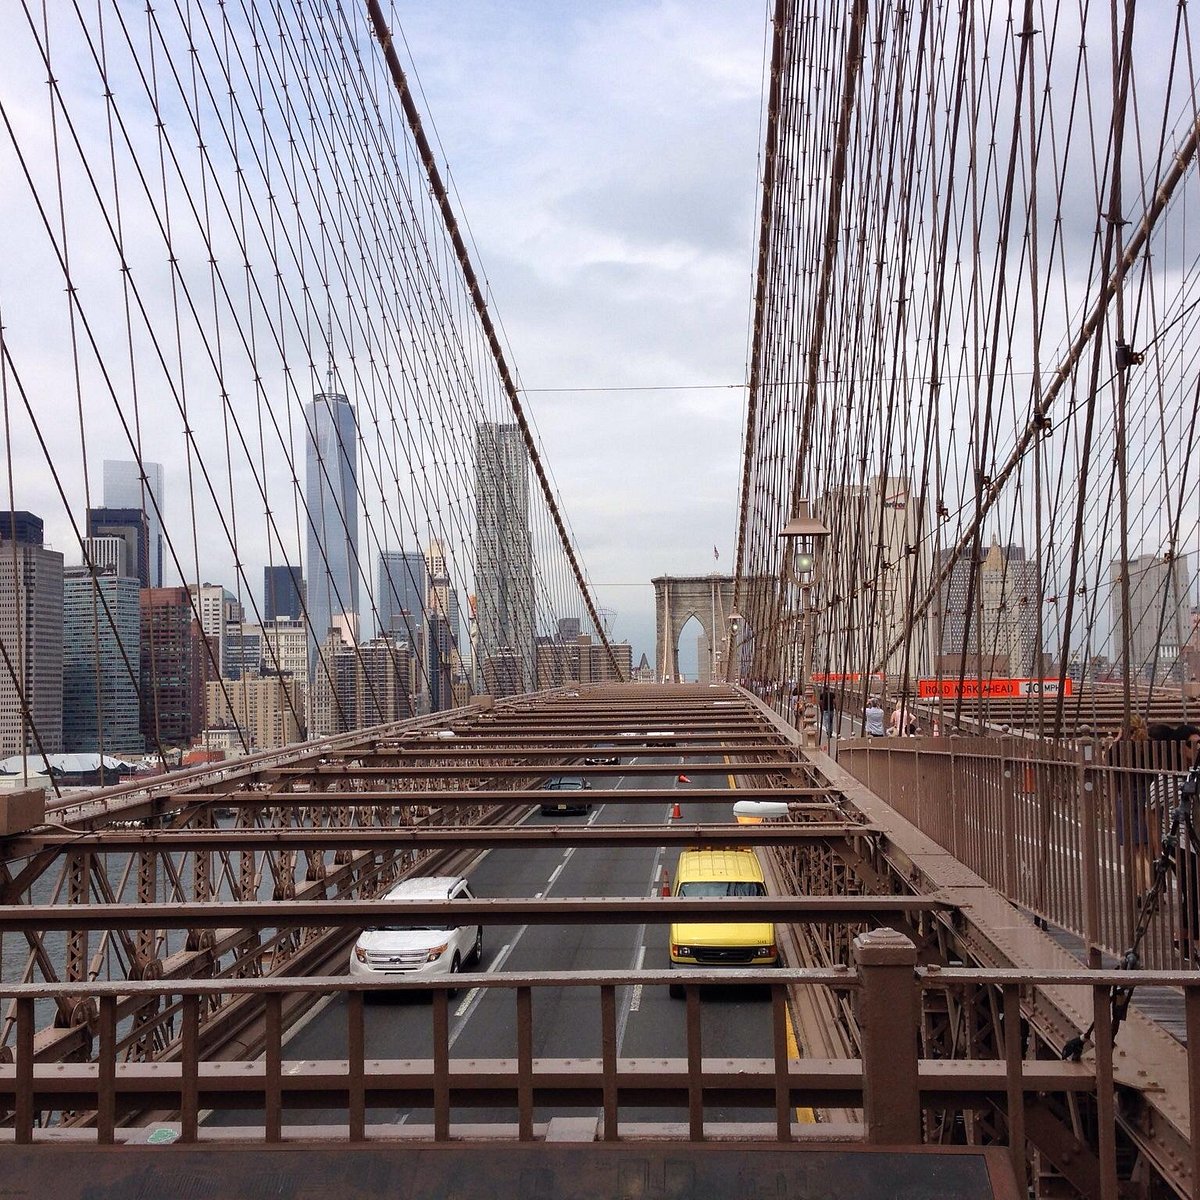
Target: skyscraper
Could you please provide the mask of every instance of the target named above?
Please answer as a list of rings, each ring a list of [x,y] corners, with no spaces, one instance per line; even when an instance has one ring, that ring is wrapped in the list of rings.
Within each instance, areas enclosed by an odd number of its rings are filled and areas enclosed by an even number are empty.
[[[1001,546],[994,538],[990,548],[973,567],[970,554],[960,556],[941,588],[939,605],[941,668],[948,671],[959,671],[963,656],[967,658],[966,671],[988,674],[1026,675],[1038,669],[1038,607],[1040,596],[1037,562],[1027,558],[1023,548],[1016,545]]]
[[[129,507],[110,507],[90,508],[87,512],[87,539],[96,539],[118,537],[125,543],[126,549],[125,563],[119,573],[124,576],[137,578],[142,589],[151,586],[151,569],[150,536],[147,515],[139,506]]]
[[[264,640],[261,626],[239,621],[226,623],[224,639],[222,674],[227,680],[240,680],[249,675],[258,675],[262,670],[264,654]]]
[[[1133,676],[1153,674],[1159,683],[1168,679],[1179,658],[1181,647],[1188,639],[1191,628],[1189,609],[1192,602],[1187,555],[1178,555],[1171,559],[1153,555],[1143,555],[1129,561],[1124,572],[1119,561],[1110,564],[1110,612],[1112,624],[1112,660],[1122,662],[1124,595],[1122,576],[1127,576],[1130,635],[1128,672]]]
[[[162,587],[164,551],[161,515],[163,509],[163,469],[161,464],[145,462],[145,482],[138,463],[134,461],[105,460],[103,464],[103,494],[105,507],[116,509],[139,509],[146,514],[148,545],[148,579],[142,586]]]
[[[244,618],[243,607],[233,594],[219,584],[205,583],[199,586],[189,585],[187,590],[191,593],[199,618],[201,630],[208,643],[210,656],[205,673],[211,675],[215,665],[215,673],[226,677],[230,628],[239,626]]]
[[[54,754],[62,749],[63,556],[42,546],[42,519],[26,512],[0,513],[0,642],[5,646],[8,662],[0,668],[0,756],[43,751]],[[22,697],[29,712],[23,712]]]
[[[310,663],[315,663],[318,647],[324,643],[329,628],[336,622],[356,633],[359,599],[358,520],[356,425],[354,410],[346,396],[331,392],[317,394],[306,408],[308,430],[306,468],[307,538],[307,604],[310,626]]]
[[[378,572],[378,595],[379,633],[408,643],[413,658],[423,659],[425,615],[428,598],[428,577],[425,556],[418,551],[384,551],[379,555]]]
[[[494,672],[495,680],[520,683],[512,690],[525,691],[532,687],[534,608],[532,546],[529,524],[528,456],[518,425],[483,422],[477,426],[476,455],[476,586],[479,669],[491,658],[505,656],[506,670]]]
[[[356,657],[350,644],[343,635],[343,631],[336,623],[329,630],[316,659],[317,669],[310,685],[308,731],[310,737],[325,737],[353,729],[356,715],[355,688]]]
[[[360,646],[355,659],[355,690],[357,727],[361,728],[409,718],[413,715],[412,697],[409,686],[411,650],[406,643],[386,634]]]
[[[264,621],[270,623],[281,617],[293,620],[301,620],[303,612],[302,599],[304,592],[304,581],[299,569],[288,565],[278,566],[268,566],[264,568]]]
[[[150,747],[186,747],[203,726],[207,654],[204,648],[204,636],[194,615],[188,588],[141,589],[139,596],[141,619],[141,729]]]
[[[430,710],[435,712],[450,708],[453,703],[452,663],[456,655],[450,624],[440,609],[432,609],[428,616],[425,653],[426,671]]]
[[[206,727],[236,727],[245,730],[254,749],[261,750],[277,749],[300,740],[301,729],[298,717],[302,710],[299,684],[291,677],[244,677],[234,686],[224,686],[218,681],[209,681],[206,687]],[[237,753],[242,753],[239,742]]]
[[[85,565],[64,571],[63,641],[63,749],[67,752],[101,752],[108,754],[141,754],[145,749],[139,714],[140,627],[138,579],[120,576],[113,570],[94,572]]]
[[[926,626],[918,626],[906,633],[911,596],[925,586],[928,559],[919,530],[919,500],[908,477],[879,475],[857,483],[840,484],[827,490],[819,499],[815,512],[834,532],[831,544],[847,539],[843,554],[827,554],[823,571],[825,594],[843,597],[835,654],[854,660],[878,661],[887,653],[883,669],[894,676],[925,674],[935,663]],[[953,643],[961,654],[961,639]],[[820,648],[814,657],[821,662]]]
[[[126,578],[132,578],[137,581],[137,565],[124,538],[112,536],[100,536],[98,537],[84,537],[83,542],[84,565],[90,564],[92,570],[98,574],[109,573]]]
[[[434,538],[430,543],[426,558],[428,574],[428,597],[426,608],[427,614],[438,613],[448,622],[450,638],[448,645],[456,655],[462,652],[461,616],[458,595],[449,574],[449,565],[443,541]]]

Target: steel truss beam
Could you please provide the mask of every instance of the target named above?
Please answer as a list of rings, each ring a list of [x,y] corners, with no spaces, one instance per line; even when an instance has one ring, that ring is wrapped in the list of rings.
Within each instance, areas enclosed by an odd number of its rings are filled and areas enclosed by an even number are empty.
[[[269,773],[272,777],[287,779],[303,778],[317,783],[345,779],[357,780],[392,779],[398,777],[429,778],[484,777],[546,777],[568,773],[572,775],[612,777],[675,774],[678,770],[690,775],[770,775],[781,771],[790,772],[796,768],[796,760],[782,755],[771,761],[746,763],[736,762],[671,764],[667,769],[660,763],[628,763],[618,766],[577,763],[544,765],[503,763],[465,765],[447,761],[438,765],[409,765],[402,761],[390,766],[324,765],[312,768],[294,767],[278,768]]]
[[[580,754],[613,735],[596,731],[603,721],[616,728],[610,708],[597,706],[567,732],[558,705],[539,702],[504,724],[525,734],[500,731],[493,711],[462,711],[416,724],[326,741],[289,753],[74,801],[54,809],[54,818],[80,830],[121,819],[191,821],[209,807],[235,807],[240,819],[274,823],[278,828],[125,830],[73,838],[79,861],[113,848],[168,861],[176,852],[241,857],[281,864],[280,881],[302,898],[258,904],[255,878],[242,879],[241,903],[111,905],[91,903],[82,869],[76,877],[77,908],[11,906],[0,910],[0,929],[75,930],[163,930],[216,931],[210,950],[187,952],[213,969],[239,938],[255,938],[254,926],[275,928],[281,962],[302,965],[310,931],[331,928],[343,941],[378,912],[394,917],[396,905],[353,898],[349,881],[366,869],[375,888],[402,870],[401,855],[452,844],[441,827],[388,829],[399,806],[468,813],[473,806],[510,805],[513,815],[546,798],[542,791],[498,789],[492,781],[523,782],[565,769],[514,762],[526,747],[533,756]],[[725,709],[711,725],[746,729],[745,740],[774,761],[686,764],[688,774],[770,780],[778,785],[728,789],[689,787],[654,792],[593,792],[591,799],[616,804],[761,799],[788,799],[793,818],[825,817],[820,824],[723,830],[729,842],[770,844],[794,890],[818,888],[836,893],[746,901],[701,902],[704,920],[745,918],[761,902],[761,915],[797,930],[835,966],[846,959],[854,929],[881,923],[907,930],[925,963],[968,961],[1007,967],[1016,944],[1041,945],[1047,940],[981,883],[823,756],[796,749],[794,731],[747,695],[743,707]],[[972,1063],[921,1064],[917,1087],[929,1109],[963,1114],[961,1122],[947,1121],[942,1135],[987,1140],[1009,1137],[1008,1115],[1028,1110],[1027,1133],[1049,1159],[1071,1151],[1063,1117],[1113,1105],[1113,1090],[1090,1064],[1062,1064],[1032,1057],[1054,1053],[1087,1022],[1113,982],[1104,973],[1073,971],[1023,978],[1005,971],[917,974],[925,1000],[922,1037],[940,1053],[972,1056]],[[1123,1096],[1115,1115],[1159,1174],[1186,1192],[1196,1151],[1186,1141],[1189,1100],[1176,1078],[1162,1075],[1163,1064],[1176,1061],[1157,1044],[1140,1041],[1147,1023],[1129,1020],[1111,1067]],[[671,921],[691,914],[681,901],[639,898],[607,901],[483,901],[470,909],[456,901],[458,918],[483,924]],[[677,747],[655,746],[655,757],[679,757],[684,742],[694,754],[742,754],[695,729],[684,735],[686,704],[644,710],[643,729],[676,730]],[[544,844],[601,845],[574,837],[592,832],[549,825],[524,832],[495,831],[490,837],[464,829],[457,846]],[[832,986],[833,1010],[849,1036],[855,1030],[855,978],[845,970],[830,972],[843,982]],[[570,766],[571,774],[644,776],[674,774],[669,764],[657,761],[618,768]],[[703,826],[636,830],[626,845],[709,837]],[[1200,1043],[1200,1001],[1193,976],[1139,976],[1139,980],[1186,988],[1190,1021]],[[404,765],[409,741],[454,724],[463,736],[420,745],[422,766]],[[114,1012],[137,1013],[145,983],[114,983]],[[194,891],[220,895],[219,874],[180,860]],[[298,852],[321,848],[341,856],[334,867],[309,855],[307,882],[288,869]],[[0,856],[10,860],[53,845],[34,836],[0,845]],[[431,783],[477,777],[483,788],[395,788],[401,778]],[[1054,1112],[1012,1102],[1040,1090],[1062,1102]],[[830,1085],[821,1095],[838,1108],[861,1104],[862,1097]],[[87,1054],[97,1025],[93,1007],[85,1030],[65,1030]],[[1027,1023],[1030,1038],[1023,1058],[1004,1029]],[[315,996],[329,991],[329,981],[306,980],[297,990]],[[790,1070],[787,1087],[773,1093],[784,1108],[797,1097]],[[471,744],[467,727],[491,734],[493,745]],[[693,691],[694,705],[735,693]],[[351,820],[376,821],[362,841]],[[439,908],[408,905],[403,911],[414,918]],[[107,1110],[116,1109],[115,1082],[102,1099]],[[46,833],[62,853],[72,839]],[[601,1104],[614,1077],[601,1073]],[[80,979],[78,993],[92,995],[97,985]],[[151,895],[150,880],[139,878],[139,894]],[[394,855],[387,866],[375,860],[384,850]],[[1152,1078],[1138,1080],[1134,1068],[1144,1066]],[[793,984],[790,972],[777,972],[778,982]],[[214,996],[233,981],[213,981]],[[84,1079],[98,1064],[79,1063]],[[1195,1111],[1200,1111],[1200,1087],[1193,1086]],[[636,982],[653,983],[657,977],[644,972]],[[798,1070],[822,1069],[816,1058]],[[138,1071],[121,1069],[132,1085]],[[1014,1000],[1022,1018],[1012,1021]],[[107,1081],[119,1075],[105,1066]]]
[[[566,847],[671,846],[774,846],[871,836],[880,830],[865,824],[816,822],[746,825],[687,825],[680,823],[648,825],[596,826],[548,824],[490,828],[427,825],[390,828],[324,826],[306,829],[249,827],[210,829],[118,829],[79,834],[36,834],[13,839],[9,848],[14,853],[32,853],[47,849],[90,847],[108,850],[156,850],[160,852],[288,848],[357,849],[454,847],[495,848],[558,845]]]
[[[13,930],[60,931],[102,929],[208,929],[226,927],[234,917],[239,924],[264,928],[291,926],[356,928],[388,921],[445,921],[452,916],[459,924],[584,924],[596,921],[625,924],[665,924],[701,919],[706,923],[765,921],[869,922],[882,916],[934,911],[949,912],[951,906],[935,897],[896,896],[856,897],[748,897],[695,899],[684,897],[513,900],[485,899],[447,901],[325,900],[284,900],[269,902],[142,904],[83,904],[66,909],[57,905],[0,906],[0,927]]]

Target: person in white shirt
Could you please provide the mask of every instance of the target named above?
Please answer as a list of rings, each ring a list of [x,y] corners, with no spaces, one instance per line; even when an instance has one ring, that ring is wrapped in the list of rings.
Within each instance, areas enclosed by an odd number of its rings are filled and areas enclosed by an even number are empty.
[[[876,737],[881,737],[885,736],[883,708],[878,697],[872,696],[868,700],[864,713],[864,731],[867,736]]]

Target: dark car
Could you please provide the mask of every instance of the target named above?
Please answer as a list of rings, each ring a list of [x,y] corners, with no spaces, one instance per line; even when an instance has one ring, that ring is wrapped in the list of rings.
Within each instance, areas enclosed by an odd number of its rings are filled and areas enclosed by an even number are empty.
[[[558,776],[552,778],[545,783],[543,790],[559,793],[554,799],[543,800],[540,809],[542,815],[574,814],[585,813],[591,810],[591,803],[583,798],[582,793],[590,789],[590,784],[580,776]]]
[[[597,745],[592,747],[583,760],[586,765],[620,765],[621,759],[613,747],[605,745]]]

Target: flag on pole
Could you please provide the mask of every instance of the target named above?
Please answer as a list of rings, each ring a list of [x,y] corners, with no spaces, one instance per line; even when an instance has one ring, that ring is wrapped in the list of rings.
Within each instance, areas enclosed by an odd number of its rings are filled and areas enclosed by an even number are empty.
[[[714,561],[719,560],[719,552],[716,546],[714,545],[713,549]]]

